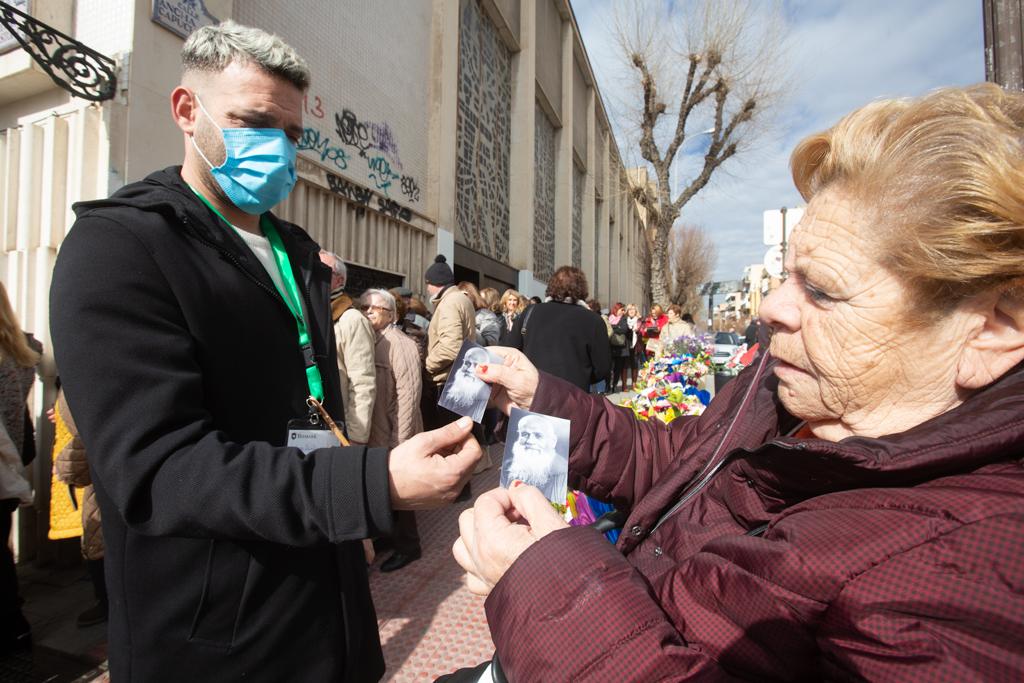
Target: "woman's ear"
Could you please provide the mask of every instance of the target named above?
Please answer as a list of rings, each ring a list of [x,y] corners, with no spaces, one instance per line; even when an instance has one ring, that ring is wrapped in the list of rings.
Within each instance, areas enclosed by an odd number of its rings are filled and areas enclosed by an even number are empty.
[[[962,388],[972,390],[982,388],[993,382],[1024,360],[1024,297],[1018,293],[1005,291],[982,296],[977,302],[974,312],[981,317],[981,324],[977,325],[965,345],[957,369],[957,384]]]

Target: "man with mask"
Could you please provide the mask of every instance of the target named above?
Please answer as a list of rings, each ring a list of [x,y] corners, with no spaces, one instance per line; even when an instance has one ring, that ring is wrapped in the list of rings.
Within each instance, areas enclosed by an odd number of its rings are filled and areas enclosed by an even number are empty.
[[[318,258],[319,248],[304,231],[269,212],[294,185],[296,142],[302,134],[302,99],[310,77],[305,62],[276,36],[227,22],[197,30],[184,44],[182,82],[171,94],[171,114],[183,134],[184,162],[122,188],[108,199],[76,205],[77,221],[61,248],[51,290],[51,332],[66,395],[88,449],[107,542],[110,670],[113,681],[248,680],[366,681],[381,678],[384,667],[360,539],[390,532],[392,509],[424,508],[450,501],[468,479],[480,452],[467,420],[416,436],[393,449],[342,448],[317,417],[317,399],[331,416],[343,413],[328,302],[331,272]]]

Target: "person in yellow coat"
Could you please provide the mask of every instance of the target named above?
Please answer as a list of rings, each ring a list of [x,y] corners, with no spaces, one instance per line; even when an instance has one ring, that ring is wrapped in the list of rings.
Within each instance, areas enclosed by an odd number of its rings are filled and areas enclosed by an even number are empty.
[[[50,539],[82,536],[82,552],[93,584],[96,602],[77,617],[78,627],[85,627],[107,621],[108,605],[103,564],[104,548],[100,514],[92,484],[85,449],[62,393],[60,392],[54,409],[49,412],[56,429],[54,448],[54,479],[51,500]]]

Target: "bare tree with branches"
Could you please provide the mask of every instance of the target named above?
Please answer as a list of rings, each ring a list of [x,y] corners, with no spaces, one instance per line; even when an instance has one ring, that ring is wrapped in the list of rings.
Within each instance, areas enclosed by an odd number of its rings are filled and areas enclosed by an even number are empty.
[[[666,272],[671,274],[673,282],[669,299],[672,303],[678,304],[684,311],[702,317],[703,305],[702,299],[698,292],[699,285],[710,280],[717,255],[717,250],[709,235],[699,226],[681,224],[671,231],[669,239],[669,246],[664,257],[669,261],[666,267]]]
[[[669,4],[661,0],[634,0],[621,4],[616,23],[617,39],[635,80],[638,105],[632,113],[637,129],[639,153],[653,171],[653,182],[630,190],[647,212],[651,255],[650,292],[654,302],[670,301],[668,245],[671,232],[685,205],[705,187],[717,169],[744,150],[782,88],[780,11],[776,3],[769,13],[764,4],[745,0],[693,0]],[[693,129],[709,136],[702,163],[697,163],[675,192],[671,183],[673,165]]]

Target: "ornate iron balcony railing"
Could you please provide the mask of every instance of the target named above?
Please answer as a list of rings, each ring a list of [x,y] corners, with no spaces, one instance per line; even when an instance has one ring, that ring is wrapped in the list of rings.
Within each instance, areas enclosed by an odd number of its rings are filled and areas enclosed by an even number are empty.
[[[6,2],[0,1],[0,24],[7,28],[18,42],[43,69],[57,85],[78,97],[92,101],[102,101],[113,98],[116,92],[116,63],[110,58],[86,46],[73,38],[21,11]]]

